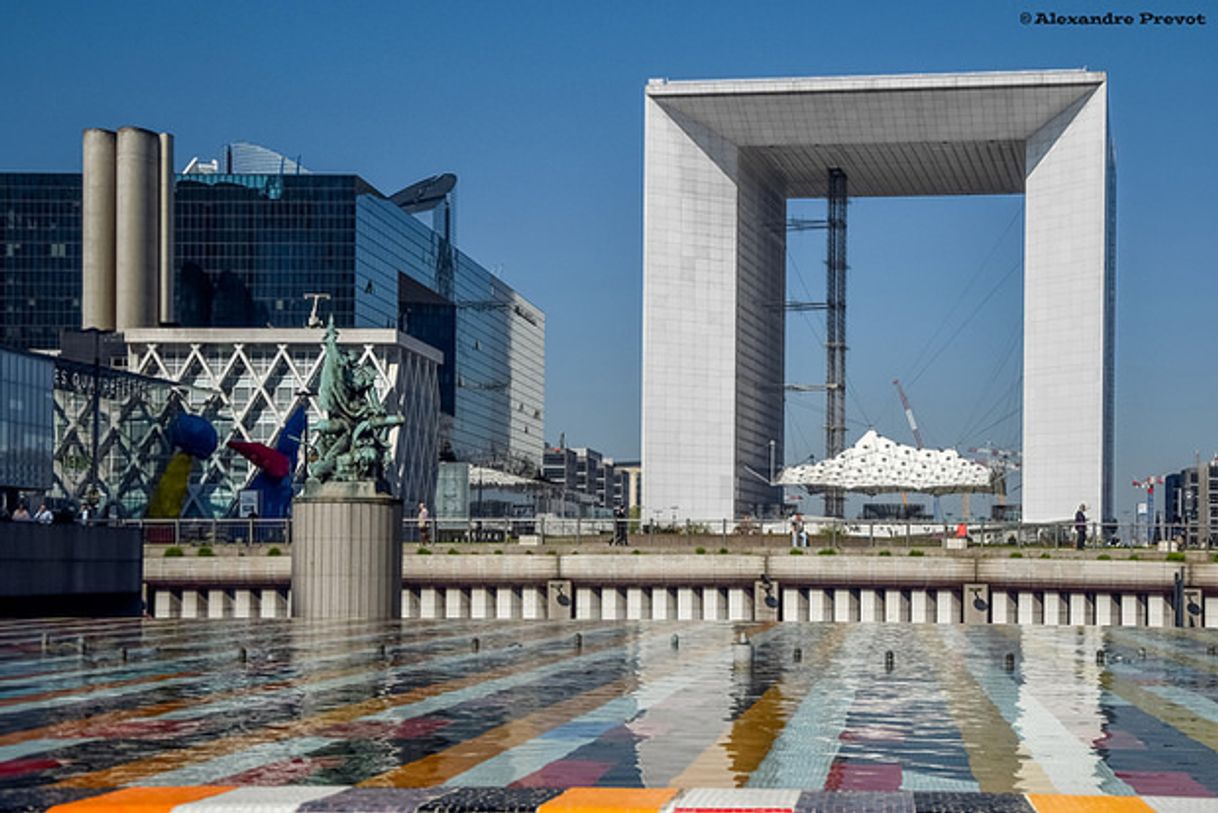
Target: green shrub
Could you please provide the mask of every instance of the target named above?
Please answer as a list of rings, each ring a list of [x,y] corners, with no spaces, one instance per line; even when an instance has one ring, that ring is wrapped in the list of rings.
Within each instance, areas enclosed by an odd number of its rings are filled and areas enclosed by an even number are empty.
[[[636,548],[632,551],[632,555],[641,555],[642,553],[643,552]]]
[[[803,550],[799,548],[791,548],[789,552],[791,556],[803,556]]]
[[[1140,556],[1138,554],[1134,553],[1134,554],[1129,555],[1128,560],[1131,561],[1138,561],[1140,560]]]
[[[912,549],[908,552],[908,556],[913,557],[924,557],[924,551],[917,549]]]
[[[415,551],[419,555],[429,555],[433,552],[429,548],[421,546]]]
[[[210,546],[204,545],[199,548],[196,555],[199,557],[214,557],[214,551]]]
[[[494,555],[503,555],[504,551],[501,549],[497,549],[493,551]]]
[[[448,549],[447,554],[450,555],[459,555],[461,551],[454,547]]]
[[[836,555],[837,551],[832,548],[823,548],[817,551],[817,556],[827,556]]]
[[[1187,558],[1184,552],[1169,552],[1166,556],[1166,561],[1173,562],[1184,562]]]
[[[1110,561],[1112,557],[1108,554],[1104,553],[1097,556],[1097,560],[1102,561]]]
[[[888,557],[892,556],[891,550],[885,549],[879,551],[878,556],[884,557]]]
[[[706,551],[705,547],[700,546],[695,548],[695,554],[700,555],[705,555]]]
[[[163,554],[165,558],[169,558],[184,557],[184,550],[179,546],[176,545],[166,548]]]
[[[723,555],[725,555],[729,553],[728,549],[726,547],[722,547],[718,550],[718,554]]]
[[[1039,556],[1038,558],[1043,560],[1044,559],[1052,559],[1051,555],[1047,552],[1042,552]]]
[[[275,557],[282,556],[282,550],[276,546],[272,546],[267,552],[267,557]]]
[[[1023,555],[1020,551],[1014,551],[1009,554],[1009,558],[1014,559],[1022,559]]]

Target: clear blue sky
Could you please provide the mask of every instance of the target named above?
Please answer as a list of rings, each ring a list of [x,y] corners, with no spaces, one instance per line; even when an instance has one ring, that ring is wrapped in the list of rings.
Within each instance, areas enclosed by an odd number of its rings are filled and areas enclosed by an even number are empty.
[[[458,173],[459,238],[463,248],[547,311],[547,436],[628,458],[638,453],[641,304],[642,93],[648,77],[705,78],[1085,67],[1108,72],[1118,166],[1117,514],[1137,501],[1130,478],[1175,470],[1218,451],[1218,365],[1214,360],[1218,194],[1218,18],[1203,27],[1055,28],[1020,24],[1022,11],[1193,13],[1213,5],[1195,0],[1028,2],[564,2],[442,2],[6,3],[0,16],[0,71],[5,79],[0,169],[24,171],[78,170],[82,127],[133,124],[175,132],[179,166],[192,156],[212,157],[226,140],[250,140],[295,156],[315,170],[356,171],[386,192],[442,170]],[[902,377],[931,444],[1018,443],[1020,272],[1021,199],[857,201],[850,210],[850,441],[869,423],[900,441],[909,438],[890,380]],[[821,400],[807,396],[789,407],[788,459],[822,453]],[[794,316],[789,380],[814,381],[824,377],[819,322]],[[791,286],[823,291],[823,240],[819,235],[791,239]],[[814,216],[823,202],[793,205]]]

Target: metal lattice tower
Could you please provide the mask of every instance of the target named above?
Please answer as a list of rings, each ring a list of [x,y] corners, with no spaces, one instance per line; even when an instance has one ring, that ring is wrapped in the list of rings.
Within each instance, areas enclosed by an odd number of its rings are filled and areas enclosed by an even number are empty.
[[[841,169],[831,168],[828,177],[828,204],[826,330],[826,380],[825,459],[829,459],[843,451],[845,446],[846,346],[846,269],[847,177]],[[827,517],[844,517],[844,494],[839,488],[824,493],[824,512]]]

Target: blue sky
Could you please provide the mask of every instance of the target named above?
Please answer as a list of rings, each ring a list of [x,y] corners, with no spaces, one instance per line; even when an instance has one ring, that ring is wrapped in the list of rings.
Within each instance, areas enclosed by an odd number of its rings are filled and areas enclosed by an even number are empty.
[[[192,156],[213,157],[225,141],[250,140],[301,158],[313,170],[356,171],[386,192],[438,171],[458,173],[459,239],[463,248],[547,311],[547,435],[625,458],[638,454],[641,278],[642,99],[648,77],[677,79],[1082,67],[1107,71],[1118,164],[1117,514],[1139,499],[1129,479],[1171,471],[1218,452],[1218,365],[1214,360],[1218,195],[1218,11],[1207,26],[1094,28],[1022,25],[1020,12],[1189,14],[1213,5],[1197,0],[980,2],[481,2],[8,3],[0,14],[0,53],[6,126],[0,129],[0,170],[78,170],[82,128],[134,124],[175,132],[179,166]],[[910,439],[890,380],[903,378],[929,443],[968,446],[1018,441],[1019,309],[1022,199],[855,201],[850,211],[850,440],[870,423],[899,441]],[[789,381],[815,381],[824,376],[819,321],[791,318]],[[788,408],[788,459],[821,453],[823,414],[818,397],[805,396]],[[791,239],[789,284],[823,291],[823,238],[815,234]],[[791,208],[815,217],[824,204],[810,201]]]

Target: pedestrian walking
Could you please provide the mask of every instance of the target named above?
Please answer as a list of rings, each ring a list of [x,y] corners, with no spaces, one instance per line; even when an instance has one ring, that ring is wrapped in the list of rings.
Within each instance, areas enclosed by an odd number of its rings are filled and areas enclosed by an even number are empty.
[[[614,535],[612,545],[628,546],[627,532],[626,511],[621,505],[614,507]]]
[[[430,541],[430,530],[429,513],[425,503],[421,501],[418,505],[417,524],[420,542],[427,545]]]

